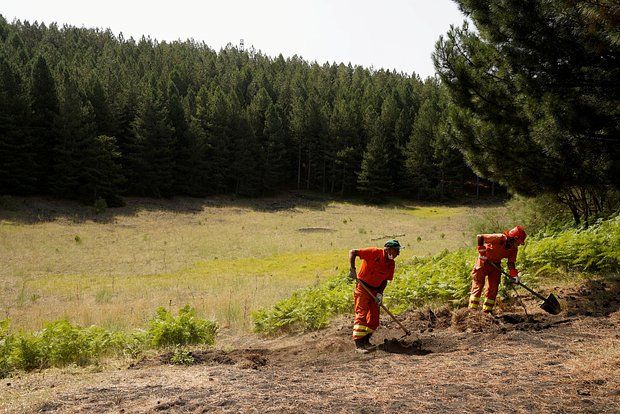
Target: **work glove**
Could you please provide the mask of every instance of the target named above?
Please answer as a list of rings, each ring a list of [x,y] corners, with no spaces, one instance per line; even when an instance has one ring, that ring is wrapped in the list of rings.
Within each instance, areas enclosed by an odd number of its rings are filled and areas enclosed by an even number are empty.
[[[375,296],[375,300],[378,305],[380,305],[382,304],[383,294],[379,293],[378,292]]]
[[[357,279],[357,275],[355,267],[351,267],[349,273],[349,278],[354,279],[354,280]]]
[[[520,282],[520,275],[517,269],[509,269],[509,275],[510,275],[509,279],[511,283],[515,284],[519,284]]]
[[[487,250],[488,249],[484,246],[478,246],[479,258],[483,262],[487,260],[486,254]]]

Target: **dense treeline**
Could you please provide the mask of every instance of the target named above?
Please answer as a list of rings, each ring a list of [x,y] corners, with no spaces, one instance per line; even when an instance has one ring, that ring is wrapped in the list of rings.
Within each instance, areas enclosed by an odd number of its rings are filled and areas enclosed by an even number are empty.
[[[107,31],[23,22],[8,23],[0,17],[0,194],[48,194],[92,202],[103,199],[110,205],[119,205],[121,194],[166,197],[177,195],[199,196],[218,193],[257,195],[273,193],[285,188],[299,188],[338,194],[359,193],[377,199],[394,192],[420,197],[448,197],[462,192],[467,181],[475,177],[458,151],[452,148],[442,114],[446,107],[446,94],[438,80],[355,66],[309,63],[300,58],[271,58],[252,50],[246,51],[230,46],[216,52],[203,43],[191,41],[166,43],[144,38],[137,41]]]
[[[450,96],[449,108],[451,131],[450,137],[478,174],[503,184],[513,191],[527,195],[551,194],[570,209],[575,222],[588,224],[592,216],[617,211],[620,180],[620,39],[618,28],[620,5],[616,0],[584,1],[550,0],[497,1],[456,0],[460,8],[473,22],[478,30],[472,30],[467,23],[460,28],[454,27],[437,44],[434,59],[437,71]]]

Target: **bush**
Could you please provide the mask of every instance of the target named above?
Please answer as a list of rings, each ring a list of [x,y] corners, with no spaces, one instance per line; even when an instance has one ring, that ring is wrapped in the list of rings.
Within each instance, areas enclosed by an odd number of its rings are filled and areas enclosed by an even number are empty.
[[[388,302],[397,312],[431,303],[439,303],[450,302],[456,304],[461,302],[463,298],[467,297],[471,284],[470,274],[475,256],[469,249],[462,249],[451,252],[445,251],[431,258],[418,259],[411,264],[402,266],[397,277],[393,281],[387,295]]]
[[[195,359],[190,351],[182,347],[176,346],[170,358],[170,363],[177,365],[191,365],[195,363]]]
[[[155,318],[150,321],[148,331],[120,332],[112,332],[100,327],[93,326],[85,328],[73,325],[68,320],[60,320],[46,324],[43,330],[33,333],[18,332],[10,334],[10,323],[7,319],[0,321],[0,378],[8,376],[14,370],[28,370],[45,368],[54,366],[59,367],[75,364],[81,366],[95,363],[107,355],[123,355],[135,357],[148,348],[172,345],[200,344],[214,344],[217,327],[214,322],[195,317],[195,311],[188,306],[179,310],[179,316],[175,317],[162,307],[158,309]]]
[[[260,310],[252,314],[255,331],[271,334],[283,331],[290,332],[321,329],[328,325],[329,318],[337,314],[351,312],[353,308],[351,279],[343,274],[315,287],[310,287],[294,293],[290,298],[280,301],[273,308]]]
[[[586,230],[574,229],[565,231],[558,234],[548,236],[528,244],[520,258],[525,267],[538,269],[539,272],[548,269],[562,268],[568,270],[597,271],[616,274],[620,273],[620,215],[606,221],[600,221]]]
[[[470,229],[473,234],[494,233],[498,233],[518,225],[522,225],[531,236],[541,233],[549,233],[558,232],[571,227],[573,223],[572,217],[569,211],[562,206],[558,202],[553,196],[546,195],[536,197],[528,198],[520,196],[515,196],[506,203],[505,209],[499,209],[494,213],[490,213],[472,218],[470,222]]]
[[[175,318],[169,311],[162,307],[158,308],[156,312],[156,317],[150,321],[148,333],[152,345],[156,347],[175,345],[202,344],[213,344],[217,330],[217,324],[212,321],[196,318],[194,309],[187,305],[178,311],[178,317]]]

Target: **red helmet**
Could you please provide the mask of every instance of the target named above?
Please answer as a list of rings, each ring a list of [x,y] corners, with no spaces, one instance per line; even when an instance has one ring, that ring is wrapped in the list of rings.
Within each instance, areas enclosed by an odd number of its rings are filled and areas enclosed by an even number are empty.
[[[526,236],[526,234],[524,230],[521,226],[517,226],[512,229],[506,232],[506,236],[514,238],[516,239],[518,245],[520,245],[524,243]]]

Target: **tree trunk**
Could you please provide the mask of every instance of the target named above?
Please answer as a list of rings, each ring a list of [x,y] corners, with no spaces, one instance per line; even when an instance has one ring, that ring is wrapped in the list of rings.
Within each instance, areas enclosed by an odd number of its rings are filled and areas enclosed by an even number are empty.
[[[308,153],[307,170],[307,178],[306,189],[309,190],[310,186],[310,182],[311,164],[311,150],[309,145],[308,149]]]
[[[297,190],[301,189],[300,188],[301,178],[301,152],[302,154],[301,142],[299,143],[298,154],[298,165],[297,184]]]
[[[441,169],[440,188],[440,198],[443,199],[444,197],[444,179],[445,173],[443,168]]]
[[[326,191],[326,158],[324,154],[323,156],[323,168],[322,187],[322,192],[325,193]]]
[[[334,192],[335,184],[335,170],[336,162],[335,157],[332,161],[332,171],[331,184],[331,188],[330,193],[332,193]]]

